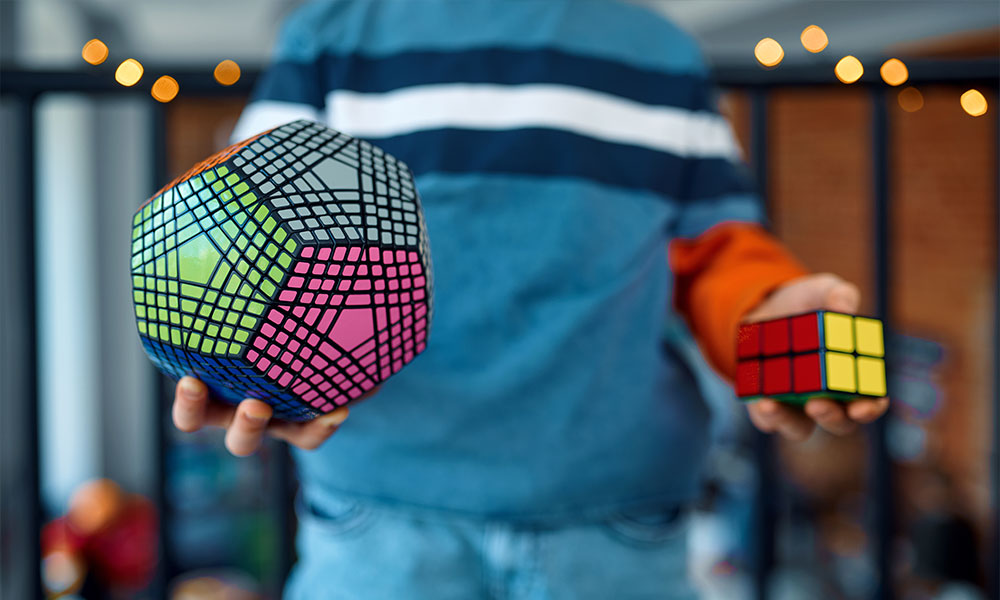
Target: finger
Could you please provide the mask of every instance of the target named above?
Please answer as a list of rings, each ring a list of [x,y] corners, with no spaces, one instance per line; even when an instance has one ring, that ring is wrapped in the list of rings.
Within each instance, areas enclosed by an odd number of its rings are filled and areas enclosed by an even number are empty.
[[[339,427],[347,418],[350,410],[345,406],[337,409],[332,412],[305,423],[273,422],[267,432],[274,437],[281,439],[297,447],[307,450],[314,450],[324,443]]]
[[[755,427],[766,433],[772,433],[776,431],[776,427],[777,421],[776,414],[779,409],[775,401],[768,399],[762,399],[747,405],[748,415]]]
[[[787,440],[795,442],[799,442],[804,441],[810,437],[815,428],[815,423],[810,419],[801,413],[797,413],[794,417],[788,419],[780,424],[777,429],[778,433]]]
[[[769,433],[775,432],[792,441],[802,441],[810,436],[815,426],[814,422],[799,409],[784,405],[772,399],[762,399],[748,406],[748,410],[752,421],[760,430]]]
[[[260,445],[272,413],[271,407],[262,401],[251,399],[247,399],[240,403],[228,428],[225,437],[225,445],[230,452],[237,456],[246,456],[253,453]]]
[[[857,312],[860,306],[861,295],[859,289],[855,285],[844,280],[834,275],[829,275],[826,282],[827,286],[823,298],[823,304],[826,309],[839,312],[851,313],[852,314]]]
[[[889,405],[889,398],[881,398],[874,400],[863,399],[861,400],[856,400],[847,405],[847,415],[854,421],[864,424],[874,421],[887,412]]]
[[[816,398],[808,401],[804,409],[806,414],[825,430],[836,435],[846,435],[855,431],[857,424],[849,418],[844,408],[833,400],[826,398]]]
[[[205,411],[204,426],[227,428],[233,423],[236,413],[237,407],[232,405],[209,400]]]
[[[205,414],[208,403],[208,389],[201,381],[193,377],[187,376],[180,379],[175,390],[175,398],[172,407],[172,420],[178,429],[185,432],[195,432],[205,425]]]

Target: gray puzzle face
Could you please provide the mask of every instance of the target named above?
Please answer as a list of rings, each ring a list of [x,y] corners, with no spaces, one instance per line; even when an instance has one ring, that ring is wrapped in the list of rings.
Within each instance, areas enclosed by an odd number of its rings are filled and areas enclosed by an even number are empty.
[[[301,121],[278,128],[265,138],[252,143],[234,159],[234,164],[248,170],[258,169],[250,177],[266,195],[277,189],[269,199],[289,228],[305,241],[356,241],[363,238],[372,243],[402,246],[419,245],[420,217],[411,177],[401,177],[397,161],[370,144],[339,134],[318,134],[309,127],[289,136],[284,129],[306,122]],[[309,171],[297,178],[296,163],[289,161],[288,152],[309,166]],[[336,154],[336,158],[326,158],[331,154]]]
[[[419,200],[408,168],[378,148],[312,122],[296,120],[221,152],[174,182],[140,209],[134,221],[132,274],[140,336],[153,361],[170,375],[197,374],[219,397],[236,402],[246,397],[266,399],[280,418],[299,420],[324,413],[361,396],[411,361],[425,347],[431,308],[430,256]]]

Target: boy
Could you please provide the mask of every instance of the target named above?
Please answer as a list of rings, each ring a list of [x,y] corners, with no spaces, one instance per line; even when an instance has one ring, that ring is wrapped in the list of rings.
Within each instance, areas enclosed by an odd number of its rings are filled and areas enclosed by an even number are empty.
[[[305,424],[274,422],[267,404],[250,398],[235,408],[210,402],[201,383],[187,377],[178,384],[173,421],[185,432],[209,425],[226,427],[226,446],[236,455],[252,454],[266,433],[294,444],[302,484],[298,563],[286,589],[289,598],[686,598],[683,508],[697,490],[699,465],[708,445],[708,415],[689,367],[661,333],[669,320],[682,316],[716,370],[732,375],[737,322],[824,308],[853,313],[858,307],[858,289],[832,275],[809,275],[760,225],[760,205],[741,174],[735,142],[725,121],[713,110],[707,73],[693,42],[661,17],[638,6],[607,0],[327,0],[306,5],[287,21],[273,61],[233,134],[237,140],[296,118],[310,118],[373,142],[410,165],[423,200],[435,272],[435,316],[427,350],[356,411],[349,424],[328,442],[347,417],[346,407]],[[815,424],[840,435],[880,416],[888,407],[885,399],[848,404],[814,399],[801,411],[765,399],[747,407],[756,427],[794,439],[807,438]]]

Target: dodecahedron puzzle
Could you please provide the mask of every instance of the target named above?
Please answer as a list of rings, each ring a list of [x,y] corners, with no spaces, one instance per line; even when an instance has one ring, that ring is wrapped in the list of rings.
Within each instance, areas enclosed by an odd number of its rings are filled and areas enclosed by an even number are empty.
[[[175,378],[190,374],[203,380],[217,398],[235,403],[250,396],[270,403],[277,418],[301,421],[326,413],[363,395],[409,363],[426,347],[431,307],[431,263],[421,205],[408,167],[374,146],[312,122],[295,121],[233,145],[192,168],[141,206],[133,220],[131,273],[138,332],[147,354],[162,371]]]
[[[826,311],[818,311],[800,315],[741,325],[738,332],[736,393],[743,401],[766,397],[786,402],[801,404],[814,397],[827,397],[844,400],[860,397],[884,397],[887,393],[883,325],[878,319]]]

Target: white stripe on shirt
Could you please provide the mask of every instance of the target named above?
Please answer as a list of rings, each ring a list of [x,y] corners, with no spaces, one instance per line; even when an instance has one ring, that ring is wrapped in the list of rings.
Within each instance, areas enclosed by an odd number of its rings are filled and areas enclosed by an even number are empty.
[[[739,159],[739,150],[728,123],[720,115],[666,106],[650,106],[603,93],[569,86],[541,84],[510,86],[487,84],[441,84],[410,87],[387,93],[367,94],[344,90],[332,90],[326,97],[328,122],[336,129],[357,137],[379,138],[448,127],[468,129],[493,130],[540,127],[567,131],[610,142],[640,146],[685,157]]]
[[[231,142],[236,143],[259,133],[298,119],[304,119],[322,122],[322,115],[319,110],[309,105],[290,102],[269,100],[262,100],[249,103],[242,113],[231,135]]]

